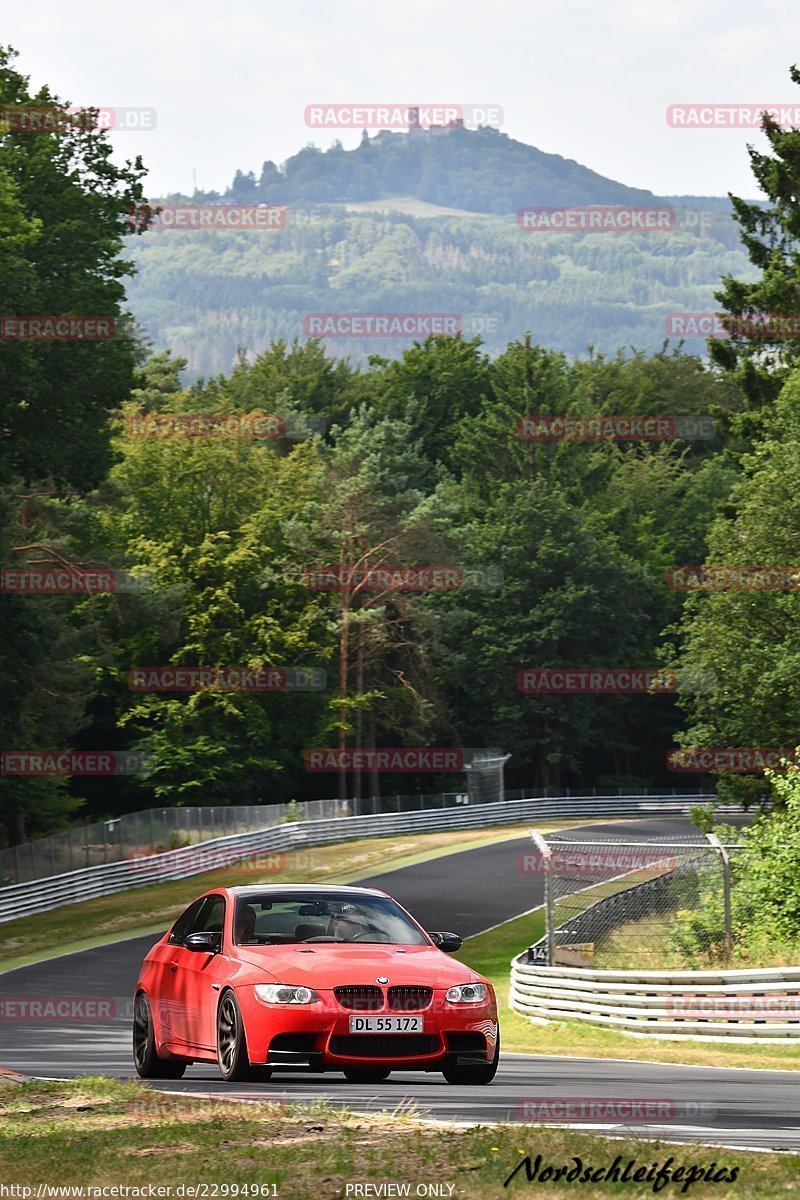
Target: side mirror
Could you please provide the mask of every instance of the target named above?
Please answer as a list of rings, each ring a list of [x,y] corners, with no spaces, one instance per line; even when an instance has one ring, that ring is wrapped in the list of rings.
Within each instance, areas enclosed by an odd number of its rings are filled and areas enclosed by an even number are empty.
[[[183,944],[185,949],[195,952],[213,954],[219,952],[220,946],[221,934],[210,932],[196,932],[188,935],[185,939]]]
[[[449,953],[454,953],[461,949],[464,940],[457,934],[450,932],[430,932],[429,936],[437,947],[444,952]]]

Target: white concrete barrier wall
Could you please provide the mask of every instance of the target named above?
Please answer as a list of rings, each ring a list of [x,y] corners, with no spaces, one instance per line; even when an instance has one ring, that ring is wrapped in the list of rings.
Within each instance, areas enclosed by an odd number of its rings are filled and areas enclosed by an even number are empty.
[[[633,1036],[729,1042],[733,1040],[770,1043],[793,1042],[800,1038],[800,966],[739,970],[620,971],[569,967],[547,967],[527,962],[525,952],[512,960],[509,1001],[512,1009],[536,1023],[567,1019],[619,1030]]]

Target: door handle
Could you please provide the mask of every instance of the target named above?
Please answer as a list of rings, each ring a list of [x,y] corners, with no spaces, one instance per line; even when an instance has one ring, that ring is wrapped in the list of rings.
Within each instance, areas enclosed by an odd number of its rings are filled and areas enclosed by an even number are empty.
[[[212,983],[212,985],[211,986],[213,990],[220,990],[220,986],[222,986],[218,983]]]
[[[178,964],[173,962],[169,964],[169,968],[172,972],[176,972],[178,968]]]

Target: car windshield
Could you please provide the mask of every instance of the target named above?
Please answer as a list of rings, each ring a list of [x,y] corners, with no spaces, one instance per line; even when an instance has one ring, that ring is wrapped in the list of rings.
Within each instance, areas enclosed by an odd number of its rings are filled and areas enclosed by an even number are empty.
[[[428,945],[427,939],[396,903],[387,897],[373,896],[320,896],[313,893],[286,895],[263,893],[237,898],[234,927],[234,942],[239,945],[268,945],[310,942],[377,943],[401,945]]]

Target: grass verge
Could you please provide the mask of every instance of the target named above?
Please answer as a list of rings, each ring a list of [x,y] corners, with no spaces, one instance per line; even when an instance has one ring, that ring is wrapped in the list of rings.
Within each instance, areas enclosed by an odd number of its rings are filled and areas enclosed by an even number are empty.
[[[6,1186],[28,1187],[35,1198],[39,1183],[62,1187],[135,1187],[170,1187],[163,1195],[180,1196],[179,1186],[207,1185],[206,1196],[274,1196],[284,1200],[338,1200],[349,1195],[403,1195],[380,1184],[409,1185],[409,1193],[479,1200],[515,1193],[530,1198],[576,1194],[574,1181],[527,1183],[523,1157],[542,1155],[541,1167],[575,1166],[574,1155],[584,1168],[609,1168],[619,1156],[622,1171],[630,1160],[647,1170],[671,1160],[670,1171],[694,1167],[724,1172],[719,1182],[694,1182],[687,1194],[724,1200],[781,1196],[800,1190],[800,1159],[794,1156],[711,1149],[698,1145],[675,1146],[630,1138],[611,1139],[564,1129],[505,1125],[464,1128],[424,1125],[407,1112],[363,1116],[319,1105],[255,1104],[207,1100],[156,1093],[136,1083],[90,1078],[64,1083],[0,1083],[0,1177]],[[588,1183],[578,1189],[589,1200],[612,1195],[653,1196],[653,1182]],[[682,1195],[680,1178],[662,1190],[664,1196]],[[521,1162],[522,1168],[506,1189],[502,1184]],[[438,1185],[439,1192],[418,1191],[420,1185]],[[726,1182],[733,1167],[738,1168],[736,1182]],[[258,1186],[258,1191],[243,1192],[243,1185]],[[21,1191],[4,1193],[28,1199]]]

